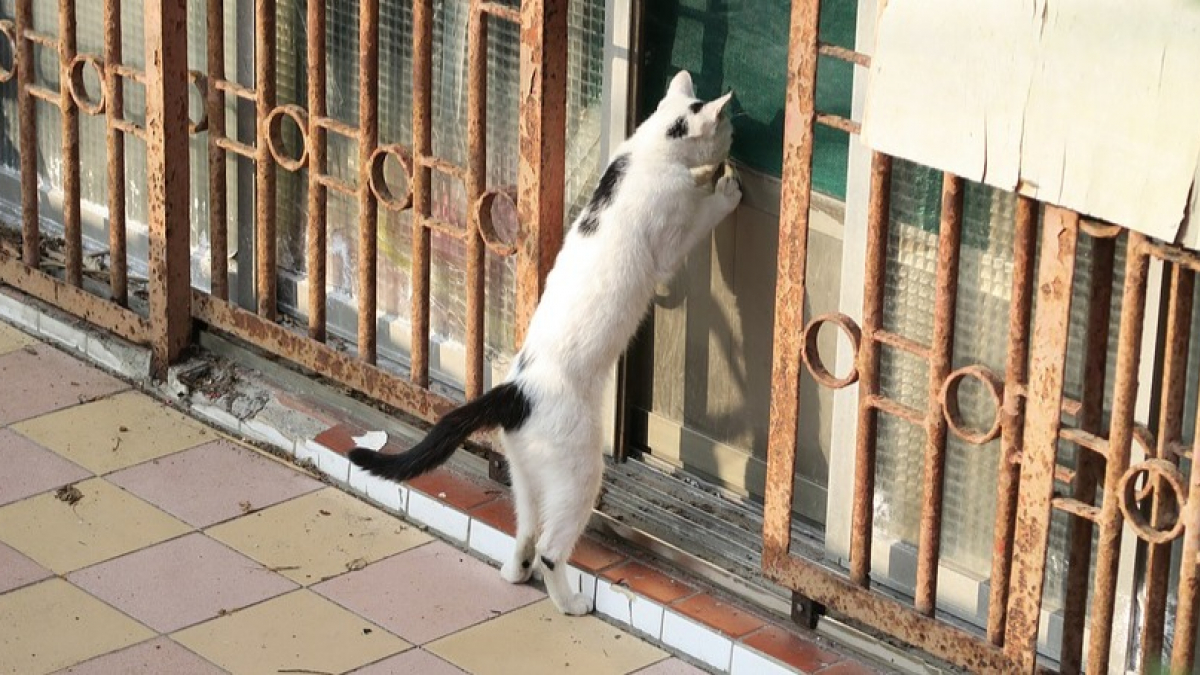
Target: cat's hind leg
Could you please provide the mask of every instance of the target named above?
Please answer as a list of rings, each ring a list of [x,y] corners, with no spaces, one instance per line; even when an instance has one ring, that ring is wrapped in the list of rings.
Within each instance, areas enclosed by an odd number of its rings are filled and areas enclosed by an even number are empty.
[[[506,440],[505,446],[517,522],[516,541],[512,557],[501,569],[501,575],[506,581],[516,584],[527,582],[533,574],[536,545],[539,529],[539,496],[537,492],[538,483],[531,480],[520,448],[514,451],[512,443]]]
[[[570,587],[567,576],[568,561],[578,539],[587,525],[600,488],[603,469],[603,460],[597,440],[588,438],[586,444],[561,447],[556,460],[538,467],[537,478],[541,483],[542,497],[542,530],[537,543],[538,562],[549,594],[557,609],[566,615],[581,615],[589,613],[593,606],[592,598]]]

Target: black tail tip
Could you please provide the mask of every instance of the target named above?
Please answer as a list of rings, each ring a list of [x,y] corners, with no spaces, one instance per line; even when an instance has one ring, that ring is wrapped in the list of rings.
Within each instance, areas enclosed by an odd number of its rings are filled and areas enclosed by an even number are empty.
[[[355,448],[349,451],[348,456],[349,460],[356,466],[369,472],[375,473],[384,462],[385,456],[375,451],[363,448]]]

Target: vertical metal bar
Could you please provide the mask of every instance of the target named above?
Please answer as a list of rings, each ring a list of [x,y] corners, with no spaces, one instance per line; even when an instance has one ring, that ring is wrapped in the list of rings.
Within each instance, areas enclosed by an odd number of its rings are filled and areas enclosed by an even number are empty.
[[[1012,561],[1014,525],[1018,500],[1020,464],[1017,460],[1023,444],[1024,395],[1020,392],[1027,382],[1030,345],[1029,333],[1034,285],[1034,264],[1037,242],[1037,203],[1029,197],[1018,196],[1015,211],[1013,277],[1009,320],[1004,402],[1002,416],[1001,450],[997,478],[998,482],[987,630],[989,642],[997,646],[1004,646],[1006,610]]]
[[[1037,290],[1037,313],[1033,327],[1030,374],[1025,414],[1024,447],[1021,462],[1020,487],[1013,547],[1007,554],[1013,555],[1005,638],[1005,652],[1021,672],[1033,673],[1036,663],[1037,634],[1049,536],[1055,460],[1061,424],[1061,413],[1079,218],[1077,213],[1049,205],[1045,211]]]
[[[1191,673],[1195,665],[1197,625],[1200,619],[1200,543],[1200,497],[1200,471],[1193,465],[1190,474],[1188,494],[1192,497],[1186,500],[1180,517],[1185,524],[1182,549],[1180,572],[1177,590],[1177,606],[1170,673]],[[1192,445],[1193,458],[1200,457],[1200,433],[1195,433]],[[1200,404],[1197,405],[1196,419],[1200,419]]]
[[[1166,326],[1164,361],[1156,457],[1178,464],[1178,458],[1167,448],[1172,442],[1181,438],[1188,367],[1188,348],[1190,343],[1195,273],[1183,265],[1175,264],[1171,266],[1170,297]],[[1162,656],[1166,603],[1169,590],[1172,545],[1149,543],[1147,547],[1145,602],[1141,634],[1141,648],[1142,658],[1138,671],[1145,674],[1160,663]],[[1164,514],[1162,506],[1156,499],[1151,516],[1151,526],[1157,529],[1163,525]],[[1163,495],[1168,489],[1164,480],[1155,478],[1154,494]]]
[[[150,237],[149,260],[149,315],[152,327],[152,367],[157,377],[164,376],[167,367],[185,348],[190,338],[189,201],[189,162],[179,160],[188,156],[187,0],[148,0],[144,7],[146,58],[146,121],[147,179]]]
[[[358,187],[359,207],[358,278],[358,355],[360,360],[371,365],[376,362],[376,318],[377,238],[378,210],[375,198],[369,187],[371,167],[370,159],[378,143],[379,7],[379,0],[360,0],[359,25],[359,183]]]
[[[307,39],[308,123],[309,154],[308,161],[308,216],[306,238],[306,261],[308,288],[308,333],[311,338],[323,342],[326,338],[326,299],[327,191],[320,179],[326,172],[326,129],[318,120],[326,115],[327,80],[326,65],[326,0],[308,0],[307,9],[308,34]]]
[[[892,157],[876,152],[872,156],[868,213],[868,228],[865,258],[862,333],[857,365],[859,376],[859,411],[857,430],[850,558],[850,577],[852,582],[864,587],[868,585],[871,567],[871,544],[872,536],[878,413],[872,401],[880,392],[879,366],[881,350],[874,333],[882,326],[891,189]]]
[[[269,150],[265,120],[275,106],[276,100],[275,90],[276,0],[255,0],[256,118],[257,130],[255,248],[257,304],[259,314],[272,322],[276,317],[276,168]]]
[[[23,263],[30,267],[37,268],[40,260],[40,235],[38,197],[36,100],[28,90],[34,83],[34,53],[32,41],[27,38],[26,33],[33,28],[33,0],[16,0],[15,13],[18,112],[21,189]]]
[[[228,259],[227,158],[225,151],[218,146],[218,141],[226,136],[225,95],[216,84],[225,79],[225,51],[223,14],[224,0],[207,0],[207,57],[208,83],[205,102],[208,125],[209,202],[210,275],[211,279],[211,294],[219,300],[229,300]]]
[[[471,208],[486,190],[487,176],[487,95],[488,17],[480,8],[479,0],[472,0],[467,51],[468,71],[468,115],[467,119],[468,153],[466,187],[470,229],[465,242],[467,258],[466,329],[466,395],[469,400],[481,395],[483,389],[485,285],[486,278],[485,251],[479,228],[477,209]]]
[[[1146,291],[1150,257],[1142,248],[1143,236],[1130,230],[1127,246],[1116,369],[1104,486],[1111,492],[1128,468],[1133,434]],[[1099,532],[1095,579],[1092,592],[1091,623],[1087,661],[1090,670],[1107,670],[1111,645],[1113,617],[1123,519],[1117,499],[1104,499],[1097,523]]]
[[[128,304],[128,288],[126,240],[125,139],[124,133],[116,128],[115,123],[123,118],[123,78],[118,75],[114,66],[122,62],[122,43],[121,0],[105,0],[103,10],[104,34],[104,61],[108,66],[105,72],[106,103],[107,181],[109,260],[109,281],[111,298],[118,304],[124,306]]]
[[[518,205],[519,220],[526,229],[519,248],[517,268],[518,286],[516,301],[517,338],[520,343],[543,290],[545,281],[562,243],[564,223],[565,135],[568,41],[568,0],[524,0],[521,4],[520,90]]]
[[[1080,429],[1095,434],[1101,431],[1103,412],[1115,254],[1115,239],[1100,238],[1093,241],[1090,275],[1089,302],[1082,377],[1081,408],[1076,422]],[[1084,627],[1086,620],[1093,533],[1092,521],[1073,516],[1069,538],[1060,669],[1063,674],[1080,672]],[[1088,505],[1094,504],[1104,462],[1094,451],[1078,446],[1072,497]]]
[[[427,388],[429,380],[429,322],[431,234],[425,223],[431,212],[432,192],[431,187],[432,171],[420,160],[432,156],[432,88],[433,0],[416,0],[413,6],[413,174],[412,181],[413,203],[412,216],[411,343],[411,381],[418,386]]]
[[[940,398],[936,394],[951,371],[954,342],[954,331],[964,191],[963,179],[945,172],[943,178],[939,235],[937,279],[934,304],[934,323],[929,362],[929,404],[926,420],[926,445],[915,601],[916,611],[932,617],[936,606],[938,564],[940,551],[942,504],[947,434],[947,425]]]
[[[789,552],[796,448],[799,421],[802,333],[797,327],[803,318],[811,193],[813,134],[815,115],[814,90],[817,62],[818,3],[796,0],[791,9],[783,154],[783,175],[780,210],[773,362],[763,540],[763,566],[778,565],[774,560],[785,558]]]
[[[76,15],[75,0],[58,0],[59,33],[58,40],[60,62],[59,67],[62,160],[63,164],[63,210],[67,284],[77,287],[82,287],[82,247],[80,176],[79,134],[79,111],[71,94],[69,68],[76,55]]]

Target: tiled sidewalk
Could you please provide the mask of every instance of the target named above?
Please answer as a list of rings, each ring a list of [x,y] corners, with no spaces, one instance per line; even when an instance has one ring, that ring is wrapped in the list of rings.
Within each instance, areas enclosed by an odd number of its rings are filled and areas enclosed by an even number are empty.
[[[548,673],[679,675],[705,672],[596,616],[569,619],[558,614],[538,587],[507,585],[489,564],[270,455],[236,442],[110,376],[0,323],[0,629],[0,673],[220,673],[527,674]],[[851,659],[828,652],[589,541],[578,550],[572,562],[602,578],[597,603],[633,603],[619,594],[621,585],[675,608],[659,615],[664,638],[667,618],[688,616],[806,672],[847,675],[868,672]],[[508,499],[439,471],[401,490],[408,513],[432,509],[422,520],[460,541],[454,517],[439,528],[439,514],[475,521],[470,538],[512,529]],[[339,447],[349,440],[348,426],[338,425],[318,437],[326,446]],[[679,636],[699,625],[677,618]],[[640,628],[638,615],[623,622]]]

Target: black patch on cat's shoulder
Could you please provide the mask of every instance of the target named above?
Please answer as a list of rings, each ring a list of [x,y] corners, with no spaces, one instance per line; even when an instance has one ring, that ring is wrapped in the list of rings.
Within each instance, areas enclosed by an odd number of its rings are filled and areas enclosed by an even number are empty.
[[[549,571],[554,571],[556,564],[544,556],[542,556],[541,559],[542,565]]]
[[[689,109],[693,114],[698,113],[702,110],[706,102],[698,100],[689,105]]]
[[[667,137],[675,139],[680,139],[686,137],[688,134],[688,126],[686,117],[680,116],[667,131]]]
[[[624,176],[629,163],[629,154],[621,154],[614,158],[605,170],[580,219],[578,229],[582,235],[591,235],[598,229],[600,212],[612,203],[615,194]]]

